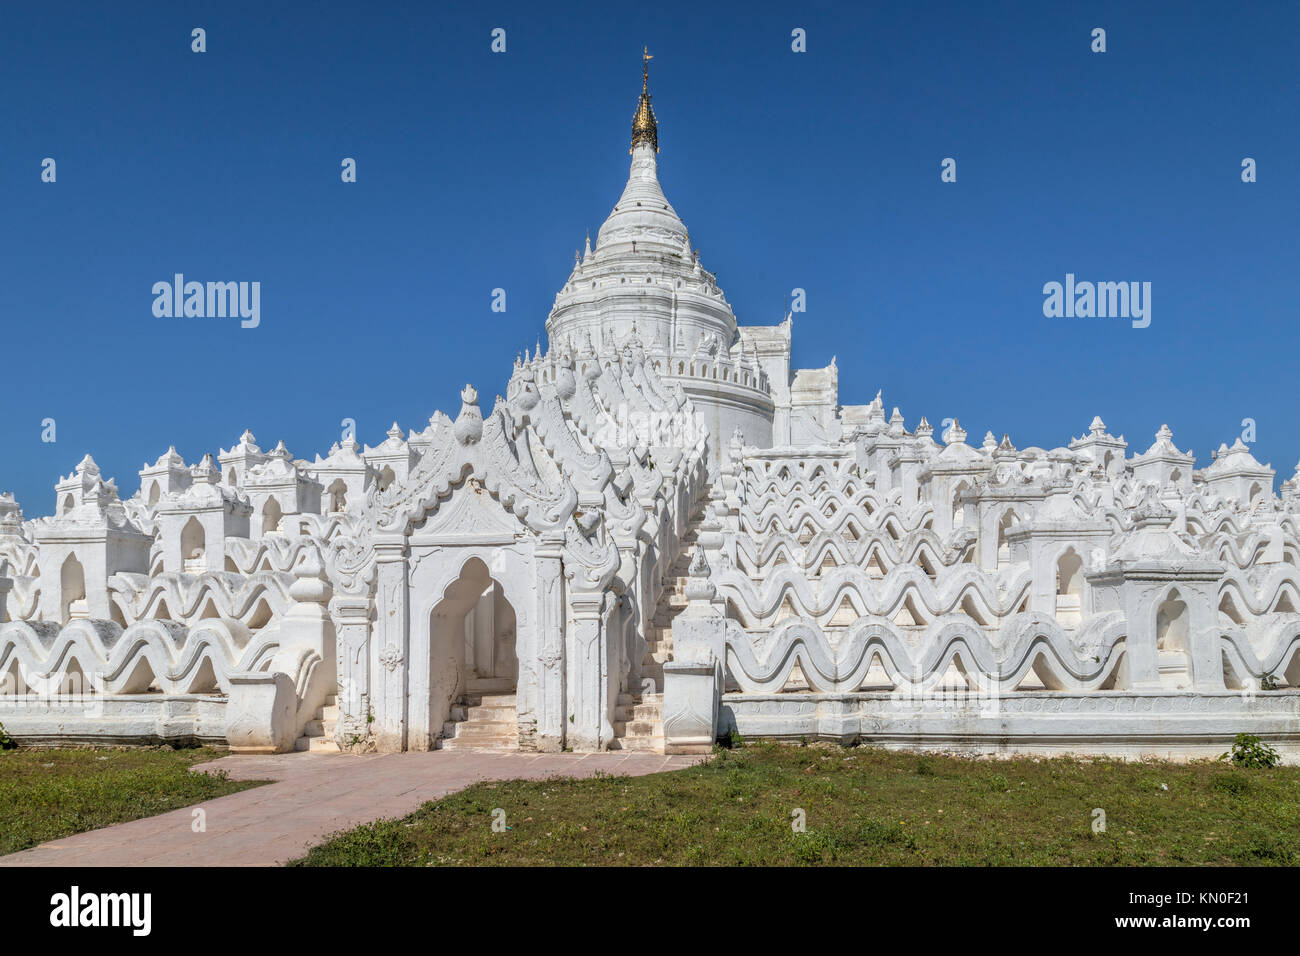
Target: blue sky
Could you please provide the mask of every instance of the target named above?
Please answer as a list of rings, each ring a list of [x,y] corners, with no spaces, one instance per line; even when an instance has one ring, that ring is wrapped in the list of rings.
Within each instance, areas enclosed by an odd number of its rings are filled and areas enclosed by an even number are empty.
[[[421,427],[436,407],[454,414],[466,380],[489,398],[503,389],[515,352],[534,343],[588,229],[594,235],[626,181],[630,122],[639,89],[641,45],[649,46],[664,188],[744,325],[777,323],[791,288],[805,288],[809,311],[795,317],[795,363],[816,368],[837,355],[842,403],[868,402],[879,388],[909,423],[957,416],[977,444],[986,430],[1050,448],[1084,432],[1094,413],[1141,452],[1164,421],[1204,468],[1212,449],[1257,422],[1256,454],[1289,478],[1300,453],[1300,421],[1294,413],[1299,83],[1295,62],[1300,7],[1293,3],[848,3],[460,4],[204,3],[26,4],[0,3],[0,276],[4,344],[0,480],[32,516],[52,511],[52,484],[89,450],[127,496],[138,486],[137,470],[172,444],[192,463],[251,428],[264,449],[281,439],[299,457],[325,451],[352,417],[361,440],[377,444],[392,421]],[[191,279],[260,281],[261,326],[242,330],[237,320],[154,318],[151,287],[179,271]],[[1043,284],[1069,273],[1086,280],[1152,282],[1152,323],[1043,317]],[[1241,183],[1242,157],[1258,161],[1258,183]],[[957,159],[957,183],[940,183],[942,158]],[[190,52],[191,28],[207,30],[207,53]],[[342,158],[357,159],[358,182],[340,182]],[[492,28],[507,29],[507,53],[490,52]],[[1107,29],[1107,53],[1090,52],[1092,28]],[[57,160],[57,183],[40,182],[42,158]],[[790,51],[793,28],[806,29],[808,53]],[[495,287],[507,289],[507,313],[490,311]],[[57,442],[40,441],[44,418],[56,419]]]

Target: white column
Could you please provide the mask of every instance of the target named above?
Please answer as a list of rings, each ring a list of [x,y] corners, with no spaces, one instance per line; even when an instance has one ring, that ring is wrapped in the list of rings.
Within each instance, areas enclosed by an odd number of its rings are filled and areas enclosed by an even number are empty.
[[[373,729],[377,749],[382,752],[398,752],[408,748],[408,681],[410,648],[409,629],[409,594],[407,546],[403,536],[394,540],[375,543],[378,579],[378,600],[376,633],[371,650]]]

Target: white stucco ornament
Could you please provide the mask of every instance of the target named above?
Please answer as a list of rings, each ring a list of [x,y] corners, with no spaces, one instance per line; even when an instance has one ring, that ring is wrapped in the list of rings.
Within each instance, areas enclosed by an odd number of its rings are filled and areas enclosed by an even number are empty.
[[[478,392],[470,385],[466,385],[461,393],[462,403],[462,408],[454,423],[454,433],[458,441],[462,444],[472,444],[478,442],[482,436],[483,428],[483,420],[481,412],[478,406]]]

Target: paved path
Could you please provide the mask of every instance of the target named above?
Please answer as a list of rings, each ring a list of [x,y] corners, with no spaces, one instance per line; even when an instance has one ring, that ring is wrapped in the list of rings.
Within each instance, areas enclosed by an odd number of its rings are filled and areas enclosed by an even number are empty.
[[[689,766],[705,758],[642,753],[536,754],[432,751],[419,753],[363,755],[297,753],[269,756],[231,756],[194,768],[198,773],[224,768],[232,779],[276,782],[163,814],[55,840],[22,852],[0,857],[0,866],[221,866],[276,865],[297,858],[332,833],[378,819],[404,816],[425,802],[485,780],[536,779],[557,776],[589,777],[597,772],[634,776]],[[206,832],[193,833],[194,808],[205,810]]]

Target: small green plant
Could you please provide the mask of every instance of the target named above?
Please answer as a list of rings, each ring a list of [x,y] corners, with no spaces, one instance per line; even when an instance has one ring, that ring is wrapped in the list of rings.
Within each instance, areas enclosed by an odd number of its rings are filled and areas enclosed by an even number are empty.
[[[1277,765],[1280,759],[1277,751],[1265,743],[1257,736],[1243,733],[1237,735],[1230,751],[1221,755],[1219,760],[1228,761],[1239,767],[1269,769]]]
[[[1260,680],[1260,690],[1265,691],[1272,691],[1279,689],[1279,683],[1274,675],[1270,674],[1264,674]]]
[[[744,737],[734,726],[729,732],[727,739],[728,745],[731,749],[736,749],[744,746]]]
[[[791,835],[788,839],[795,860],[801,864],[813,864],[833,861],[836,855],[837,847],[834,837],[816,830]]]
[[[4,728],[3,724],[0,724],[0,750],[9,750],[16,749],[18,745],[7,733]]]
[[[1003,792],[1009,790],[1009,783],[1007,779],[1003,774],[998,773],[992,775],[989,779],[989,785],[994,791]]]
[[[1211,783],[1216,789],[1234,796],[1238,796],[1248,791],[1250,784],[1244,775],[1229,773],[1216,774]]]

